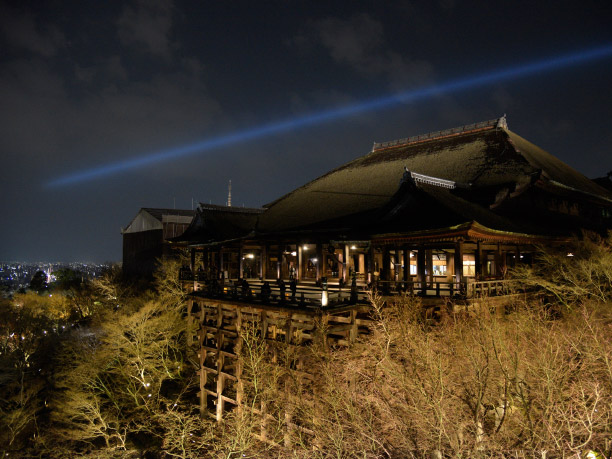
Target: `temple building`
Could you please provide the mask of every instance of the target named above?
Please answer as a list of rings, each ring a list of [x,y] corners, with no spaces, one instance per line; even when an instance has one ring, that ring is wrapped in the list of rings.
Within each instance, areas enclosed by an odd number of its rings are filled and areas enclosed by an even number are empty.
[[[310,381],[307,344],[322,339],[326,345],[346,345],[367,331],[371,320],[367,292],[375,288],[390,302],[395,295],[410,293],[420,296],[424,307],[439,308],[460,304],[467,308],[484,298],[507,299],[506,270],[520,263],[529,263],[541,245],[555,245],[561,249],[584,230],[603,233],[612,228],[612,192],[595,183],[550,154],[509,130],[504,118],[373,145],[371,152],[331,171],[259,209],[201,205],[185,232],[168,243],[191,250],[191,262],[179,274],[190,294],[187,307],[188,337],[199,353],[200,413],[221,420],[226,412],[245,403],[240,355],[242,329],[256,327],[258,336],[275,345],[268,346],[274,360],[279,341],[296,352],[290,366],[299,380]],[[298,427],[292,420],[292,413],[286,413],[282,420],[288,443]],[[262,417],[261,440],[266,440],[266,416]]]
[[[150,208],[141,208],[137,214],[127,226],[121,230],[123,241],[123,264],[122,268],[125,275],[131,277],[152,277],[158,259],[172,255],[172,251],[168,242],[172,238],[182,235],[189,226],[196,211],[191,210]]]
[[[203,254],[201,265],[193,267],[227,281],[242,279],[290,281],[320,283],[323,278],[329,283],[348,284],[354,277],[361,286],[375,282],[401,282],[426,294],[436,285],[438,292],[455,292],[468,282],[503,278],[507,269],[518,262],[528,262],[538,244],[561,244],[573,235],[588,230],[602,233],[612,226],[612,193],[587,178],[545,151],[509,130],[503,118],[389,142],[375,143],[371,152],[324,175],[259,209],[226,208],[202,205],[183,237],[173,240]]]

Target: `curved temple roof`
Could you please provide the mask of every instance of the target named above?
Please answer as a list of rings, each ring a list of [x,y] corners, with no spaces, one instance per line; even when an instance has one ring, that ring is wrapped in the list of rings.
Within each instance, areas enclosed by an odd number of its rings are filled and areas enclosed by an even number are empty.
[[[504,226],[490,209],[499,204],[500,195],[512,196],[537,183],[545,183],[550,187],[559,187],[608,206],[612,204],[612,194],[547,152],[509,130],[504,118],[425,135],[375,145],[373,151],[346,164],[320,177],[267,205],[267,210],[259,217],[256,230],[259,234],[314,229],[350,227],[358,219],[382,217],[377,209],[388,207],[400,189],[400,184],[406,170],[412,172],[413,183],[422,188],[436,186],[435,178],[443,184],[455,183],[458,187],[444,186],[446,193],[455,193],[457,197],[442,199],[447,203],[459,199],[465,202],[465,209],[474,207],[474,202],[479,203],[481,219],[498,222],[498,226]]]

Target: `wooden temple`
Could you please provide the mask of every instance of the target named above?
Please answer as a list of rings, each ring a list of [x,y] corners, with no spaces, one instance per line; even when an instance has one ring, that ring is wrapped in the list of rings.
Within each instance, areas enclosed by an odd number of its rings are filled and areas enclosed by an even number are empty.
[[[189,228],[171,243],[191,249],[191,265],[182,269],[181,278],[192,292],[189,307],[189,319],[200,354],[200,406],[203,414],[208,413],[220,420],[224,412],[241,402],[239,353],[241,326],[257,324],[261,338],[295,347],[312,341],[314,330],[323,324],[326,343],[347,344],[368,328],[367,289],[375,288],[386,295],[408,292],[427,298],[468,298],[483,292],[492,295],[503,293],[506,270],[520,263],[530,263],[540,245],[563,245],[583,230],[604,233],[612,227],[612,193],[545,151],[509,130],[505,117],[492,120],[389,142],[375,143],[370,152],[257,209],[201,204]]]
[[[123,261],[122,268],[125,276],[133,278],[143,277],[151,279],[158,265],[158,259],[176,255],[170,245],[169,240],[181,236],[190,225],[195,214],[194,210],[154,208],[141,208],[137,214],[126,227],[121,229],[123,244]]]

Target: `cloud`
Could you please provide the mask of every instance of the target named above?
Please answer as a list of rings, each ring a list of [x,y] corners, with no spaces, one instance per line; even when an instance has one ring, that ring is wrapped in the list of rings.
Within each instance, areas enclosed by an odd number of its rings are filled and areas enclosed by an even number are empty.
[[[125,46],[142,47],[149,53],[170,60],[173,45],[170,39],[170,35],[173,24],[173,14],[174,8],[172,2],[163,0],[137,0],[131,5],[125,6],[117,22],[119,38]]]
[[[430,82],[433,75],[433,66],[427,61],[412,59],[387,48],[384,35],[383,25],[367,14],[361,13],[345,19],[333,18],[325,18],[314,22],[308,30],[297,37],[295,42],[305,48],[314,45],[322,46],[336,63],[346,66],[365,77],[372,78],[384,78],[392,89],[403,89],[410,86]]]
[[[183,141],[189,141],[207,135],[213,122],[218,126],[225,122],[219,103],[209,94],[202,65],[196,60],[182,60],[177,62],[173,71],[155,73],[146,80],[125,80],[125,71],[118,58],[110,57],[88,66],[74,66],[74,74],[67,75],[66,68],[60,73],[44,59],[20,59],[5,64],[0,70],[0,98],[3,102],[3,108],[0,112],[0,149],[9,161],[23,165],[47,181],[58,169],[65,172],[82,167],[89,167],[122,157],[138,155]],[[80,85],[76,90],[73,81],[78,81]]]
[[[24,50],[47,58],[55,56],[61,48],[65,47],[66,43],[64,35],[56,26],[49,24],[43,26],[38,24],[32,14],[20,12],[5,5],[0,5],[0,31],[5,37],[10,47],[21,50]]]

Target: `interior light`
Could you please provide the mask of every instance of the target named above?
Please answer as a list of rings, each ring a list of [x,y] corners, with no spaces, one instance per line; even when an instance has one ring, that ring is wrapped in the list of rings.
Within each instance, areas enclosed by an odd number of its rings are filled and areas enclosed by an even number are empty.
[[[566,255],[569,257],[573,257],[574,255],[574,254],[570,252]]]
[[[307,245],[303,245],[303,250],[308,250],[308,246]]]
[[[356,246],[354,245],[352,245],[351,248],[351,250],[356,250]]]
[[[295,251],[291,252],[292,257],[293,256],[296,256],[298,254],[296,253],[298,252]]]

